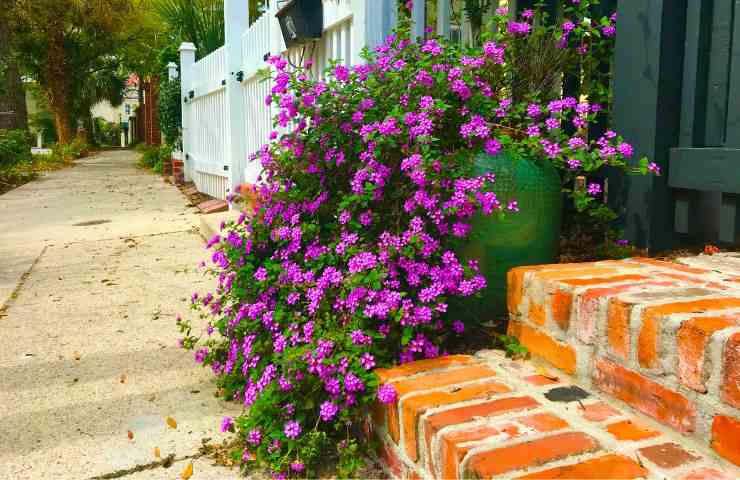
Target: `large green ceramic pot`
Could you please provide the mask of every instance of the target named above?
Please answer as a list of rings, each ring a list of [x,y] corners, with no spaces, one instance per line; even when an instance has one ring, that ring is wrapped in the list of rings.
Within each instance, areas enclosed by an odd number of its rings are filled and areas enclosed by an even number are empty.
[[[475,160],[475,174],[480,175],[493,172],[495,176],[493,189],[501,203],[505,206],[512,200],[517,200],[519,208],[519,213],[508,213],[502,218],[494,214],[490,216],[480,215],[474,218],[471,234],[458,253],[465,260],[477,260],[488,284],[480,299],[467,299],[456,309],[465,319],[482,321],[500,316],[506,313],[506,273],[516,266],[550,263],[556,261],[561,227],[562,207],[562,194],[560,176],[548,160],[527,158],[510,153],[503,152],[495,156],[481,154]]]

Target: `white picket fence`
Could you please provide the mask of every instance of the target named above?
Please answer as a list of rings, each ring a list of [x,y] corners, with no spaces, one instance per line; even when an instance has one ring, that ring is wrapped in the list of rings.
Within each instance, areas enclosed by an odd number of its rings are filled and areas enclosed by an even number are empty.
[[[311,58],[313,62],[312,73],[319,78],[332,60],[340,60],[347,65],[359,64],[362,47],[379,45],[395,23],[396,0],[323,0],[324,24],[322,37],[313,44],[286,49],[276,14],[279,7],[277,0],[271,0],[266,12],[252,25],[248,26],[248,4],[243,0],[225,0],[226,42],[224,46],[196,62],[194,45],[185,42],[180,49],[183,104],[183,153],[186,180],[192,180],[200,192],[223,199],[239,184],[256,182],[260,172],[260,165],[247,159],[267,142],[272,128],[272,109],[264,103],[271,88],[270,81],[261,80],[257,71],[266,67],[265,55],[285,55],[294,63]],[[424,19],[424,2],[416,1],[414,18]],[[422,21],[415,30],[420,35],[424,26]],[[444,34],[445,25],[440,24],[437,29]],[[449,0],[438,0],[440,5],[447,5]]]

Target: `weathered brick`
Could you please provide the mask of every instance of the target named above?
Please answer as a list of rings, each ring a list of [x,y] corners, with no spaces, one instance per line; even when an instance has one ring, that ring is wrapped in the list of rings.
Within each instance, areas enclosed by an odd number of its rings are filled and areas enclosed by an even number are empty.
[[[528,427],[533,428],[539,432],[546,432],[558,430],[567,427],[568,423],[564,420],[549,412],[544,412],[546,413],[535,414],[517,419],[518,422]]]
[[[721,297],[723,298],[707,298],[696,300],[679,302],[647,307],[642,311],[642,323],[638,339],[638,360],[641,367],[646,368],[655,368],[659,366],[661,320],[665,316],[676,314],[698,313],[708,311],[715,311],[740,307],[740,298]]]
[[[468,464],[468,470],[477,478],[487,478],[507,472],[524,468],[538,466],[574,455],[597,451],[600,447],[597,441],[584,433],[576,432],[567,432],[546,437],[541,439],[500,448],[494,450],[478,453],[472,457]]]
[[[694,432],[696,419],[696,408],[693,403],[679,393],[662,386],[638,373],[623,367],[603,357],[598,357],[595,363],[594,376],[594,383],[597,388],[625,402],[643,413],[684,433]]]
[[[541,386],[557,384],[558,380],[553,377],[549,377],[542,375],[532,375],[524,378],[525,380],[532,385]]]
[[[700,460],[702,458],[685,450],[677,444],[673,443],[667,443],[646,447],[639,449],[639,453],[652,462],[660,467],[669,469],[674,468]]]
[[[689,267],[685,265],[677,263],[658,260],[650,258],[640,257],[629,260],[636,262],[650,265],[672,270],[675,270],[687,273],[698,274],[706,274],[711,272],[709,270],[697,268]]]
[[[524,266],[511,269],[507,273],[507,304],[509,312],[513,315],[519,314],[519,307],[523,298],[523,293],[525,274],[531,271],[537,271],[546,267],[544,266]]]
[[[525,396],[523,397],[512,397],[490,400],[485,402],[447,410],[428,416],[424,422],[424,429],[425,439],[428,450],[431,450],[431,443],[434,436],[443,428],[452,425],[464,424],[478,418],[495,416],[514,411],[531,409],[539,406],[539,403],[531,397]]]
[[[628,282],[626,281],[635,282],[647,281],[650,278],[643,275],[633,274],[625,274],[623,275],[619,275],[607,277],[586,278],[564,279],[558,281],[573,286],[586,286],[603,285],[613,283]]]
[[[546,314],[543,304],[532,301],[529,306],[529,319],[531,322],[540,326],[544,326],[546,322]]]
[[[442,479],[457,479],[460,464],[469,450],[478,445],[470,443],[483,440],[501,442],[514,438],[526,433],[519,426],[524,425],[540,433],[554,431],[566,427],[567,423],[555,415],[548,413],[542,413],[492,425],[478,426],[467,430],[450,432],[443,435],[440,442],[442,464]],[[433,472],[436,467],[432,467]]]
[[[546,334],[531,327],[517,322],[510,322],[509,327],[509,334],[518,338],[519,342],[527,348],[532,353],[543,358],[556,367],[570,374],[576,373],[576,351],[571,347],[555,340]]]
[[[379,450],[379,458],[382,464],[384,464],[393,478],[402,478],[405,468],[394,447],[382,441],[381,440]]]
[[[737,480],[737,478],[726,473],[713,468],[702,468],[694,471],[681,478],[681,480]]]
[[[611,298],[608,304],[607,315],[607,338],[610,352],[614,355],[624,360],[629,359],[630,347],[630,318],[633,304],[621,301],[617,298]]]
[[[466,365],[473,362],[474,358],[469,355],[450,355],[436,358],[415,361],[404,364],[388,369],[377,369],[374,371],[378,376],[381,383],[391,382],[405,377],[430,371],[442,369],[453,366]]]
[[[700,317],[687,320],[680,327],[677,334],[678,364],[678,376],[683,385],[702,393],[708,392],[705,383],[709,373],[705,368],[705,349],[712,334],[717,331],[735,325],[737,321],[731,317]]]
[[[652,281],[648,282],[638,282],[610,287],[598,288],[591,288],[581,293],[578,298],[577,302],[576,333],[579,339],[587,344],[592,344],[595,338],[596,330],[600,323],[605,320],[604,314],[599,310],[600,304],[600,299],[614,297],[622,293],[637,290],[658,287],[667,287],[674,286],[675,282],[657,281]]]
[[[717,414],[714,419],[712,425],[712,435],[711,446],[717,453],[734,464],[740,466],[740,419]]]
[[[386,405],[387,423],[389,435],[398,444],[400,437],[400,427],[397,404],[401,397],[412,392],[432,389],[455,385],[464,382],[491,378],[495,376],[495,372],[489,368],[484,366],[468,366],[456,369],[437,371],[397,381],[394,385],[399,399],[395,404]]]
[[[736,408],[740,409],[740,333],[735,333],[729,338],[725,344],[723,354],[723,367],[721,391],[721,395],[722,401]]]
[[[497,394],[508,392],[510,388],[505,385],[495,382],[483,383],[485,384],[467,386],[453,391],[432,392],[413,396],[402,401],[403,417],[404,447],[409,458],[413,461],[418,460],[418,450],[417,427],[419,418],[427,409],[457,403],[479,398],[485,398]]]
[[[551,305],[552,317],[554,321],[563,331],[568,331],[570,324],[571,309],[573,300],[573,295],[569,292],[561,290],[558,290],[551,295]]]
[[[519,477],[519,479],[582,479],[605,480],[622,480],[648,477],[648,471],[635,461],[627,457],[620,455],[611,454],[583,461],[575,464],[558,467]]]
[[[440,458],[442,462],[441,477],[446,480],[459,478],[459,467],[466,454],[474,447],[470,443],[487,439],[494,438],[501,441],[516,437],[520,432],[518,426],[511,422],[503,424],[494,426],[490,425],[479,426],[463,431],[457,431],[444,434],[440,440]],[[433,472],[438,469],[433,460],[430,464]]]
[[[586,420],[594,422],[600,422],[612,417],[620,414],[620,412],[604,402],[598,402],[596,403],[586,405],[580,410],[582,415]]]
[[[565,279],[572,279],[579,277],[609,276],[617,272],[614,268],[610,268],[590,266],[587,264],[579,264],[580,266],[575,268],[569,267],[562,267],[535,272],[533,277],[543,281],[557,281]]]
[[[636,441],[659,436],[660,432],[654,430],[635,421],[629,420],[625,420],[611,424],[606,427],[607,431],[618,440],[625,441]]]

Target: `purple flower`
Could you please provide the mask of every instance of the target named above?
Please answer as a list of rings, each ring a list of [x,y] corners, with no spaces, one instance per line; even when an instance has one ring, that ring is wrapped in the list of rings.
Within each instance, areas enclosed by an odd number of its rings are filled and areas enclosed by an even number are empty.
[[[458,320],[455,320],[452,324],[453,331],[458,334],[462,334],[464,332],[465,328],[465,327],[464,323]]]
[[[597,196],[601,193],[602,189],[601,185],[597,183],[590,183],[587,190],[588,194],[592,196]]]
[[[300,435],[302,431],[301,427],[298,422],[294,421],[288,421],[284,426],[284,434],[290,439],[295,439]]]
[[[346,392],[356,392],[364,390],[364,385],[361,379],[352,373],[348,373],[345,377],[344,384]]]
[[[395,402],[397,397],[397,393],[394,386],[391,384],[384,384],[379,387],[377,393],[377,397],[380,402],[385,404],[389,404]]]
[[[225,432],[229,431],[233,428],[234,424],[233,419],[228,416],[224,416],[222,420],[220,428],[221,432]]]
[[[257,428],[250,430],[250,431],[247,436],[247,442],[253,445],[258,445],[261,443],[262,439],[262,434],[261,429]]]
[[[268,273],[265,267],[260,267],[255,271],[254,276],[254,278],[258,281],[263,281],[267,280]]]
[[[607,25],[602,27],[602,32],[605,37],[611,37],[615,36],[616,32],[616,27],[612,25]]]
[[[634,150],[632,146],[626,142],[622,142],[617,146],[617,150],[620,154],[626,158],[630,158],[634,154]]]
[[[295,472],[301,472],[305,469],[305,465],[303,463],[299,462],[294,462],[290,464],[290,469]]]
[[[657,175],[660,175],[661,171],[661,170],[660,166],[656,163],[654,162],[650,162],[648,165],[647,169]]]
[[[575,170],[581,167],[581,160],[571,158],[567,160],[568,169]]]
[[[494,139],[487,139],[484,145],[484,151],[489,155],[494,156],[501,152],[502,144],[498,140]]]
[[[371,354],[366,352],[361,355],[360,359],[360,363],[362,367],[366,370],[370,370],[376,366],[375,357]]]
[[[519,36],[527,36],[530,32],[532,27],[529,23],[525,22],[518,22],[510,21],[507,28],[512,35]]]
[[[518,200],[511,200],[508,204],[506,209],[512,212],[519,212]]]
[[[320,407],[320,411],[319,415],[322,420],[326,422],[331,421],[335,417],[339,410],[338,406],[331,402],[327,401],[322,403]]]

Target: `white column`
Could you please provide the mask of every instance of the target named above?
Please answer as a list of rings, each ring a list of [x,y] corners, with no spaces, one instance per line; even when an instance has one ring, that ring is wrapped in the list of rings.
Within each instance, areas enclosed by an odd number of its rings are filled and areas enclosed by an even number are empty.
[[[444,37],[449,39],[450,34],[451,20],[451,10],[450,0],[437,0],[437,34]]]
[[[359,35],[353,35],[358,42],[362,38],[362,44],[355,43],[355,47],[354,51],[359,53],[365,45],[371,50],[382,43],[395,25],[397,20],[397,5],[396,0],[362,0],[359,10],[354,12],[353,26],[359,30]],[[359,56],[356,59],[359,64]]]
[[[411,34],[413,39],[420,38],[424,38],[425,32],[424,34],[426,15],[426,5],[424,0],[414,0],[413,5],[411,18],[412,22],[412,30]]]
[[[249,26],[249,2],[234,0],[225,0],[224,4],[225,24],[225,44],[227,71],[226,86],[226,103],[228,107],[228,139],[226,165],[228,167],[230,190],[233,193],[238,185],[244,181],[244,173],[247,163],[247,158],[245,137],[246,133],[246,117],[244,109],[244,98],[243,87],[237,77],[237,73],[243,69],[242,36]]]
[[[178,78],[178,74],[177,65],[175,62],[169,62],[167,66],[168,74],[168,79],[171,80]]]
[[[179,48],[180,56],[181,75],[182,117],[182,134],[184,171],[185,181],[191,181],[192,177],[192,160],[189,161],[187,155],[190,151],[192,144],[191,136],[193,127],[190,123],[190,101],[188,93],[192,88],[193,79],[192,76],[192,68],[195,63],[195,57],[196,49],[195,45],[189,42],[183,42]]]
[[[37,148],[41,149],[42,147],[43,149],[43,130],[39,130],[38,132],[37,130]]]

